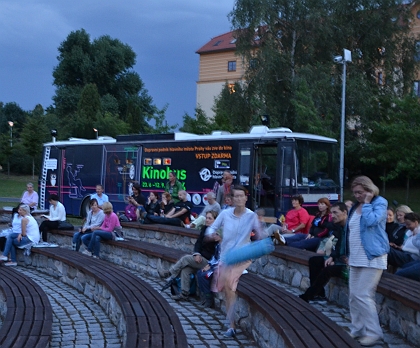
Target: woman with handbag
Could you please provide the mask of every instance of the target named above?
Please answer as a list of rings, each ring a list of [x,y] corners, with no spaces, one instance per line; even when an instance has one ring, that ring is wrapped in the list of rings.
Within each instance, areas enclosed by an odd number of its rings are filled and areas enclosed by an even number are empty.
[[[51,194],[48,199],[50,206],[49,211],[49,215],[40,215],[47,220],[42,222],[39,228],[42,234],[42,241],[46,243],[47,241],[47,236],[49,231],[59,228],[59,223],[66,220],[66,211],[64,205],[59,201],[59,197],[55,194]]]

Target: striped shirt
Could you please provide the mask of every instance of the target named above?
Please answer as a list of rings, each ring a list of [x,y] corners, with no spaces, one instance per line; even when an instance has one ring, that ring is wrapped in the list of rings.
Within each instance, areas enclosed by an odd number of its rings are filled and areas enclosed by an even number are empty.
[[[349,260],[349,265],[355,267],[363,267],[381,269],[387,269],[387,254],[377,257],[372,260],[368,259],[365,251],[361,241],[360,230],[360,224],[361,214],[355,210],[350,219],[349,224],[349,247],[350,251]]]

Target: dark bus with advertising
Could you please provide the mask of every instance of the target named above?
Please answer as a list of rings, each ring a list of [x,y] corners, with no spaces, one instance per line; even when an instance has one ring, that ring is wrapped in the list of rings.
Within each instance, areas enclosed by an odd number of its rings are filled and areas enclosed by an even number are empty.
[[[303,206],[312,211],[316,206],[317,200],[322,197],[326,197],[333,201],[339,200],[337,141],[327,137],[293,132],[287,128],[269,128],[265,126],[254,126],[249,133],[233,134],[222,131],[216,131],[209,135],[198,135],[187,133],[136,135],[122,135],[115,138],[103,137],[91,140],[72,138],[66,141],[55,141],[44,144],[43,160],[39,182],[40,204],[42,209],[47,208],[49,194],[57,194],[66,208],[67,213],[76,216],[85,215],[89,205],[90,194],[94,193],[96,184],[102,184],[105,192],[114,206],[114,210],[124,210],[126,196],[132,194],[132,186],[136,181],[141,185],[143,194],[147,196],[150,191],[163,192],[170,172],[174,171],[188,193],[198,212],[206,203],[205,194],[214,189],[220,181],[225,170],[229,170],[233,174],[234,183],[244,185],[249,191],[248,205],[250,209],[265,208],[267,216],[279,216],[291,208],[290,196],[302,193],[305,202]]]

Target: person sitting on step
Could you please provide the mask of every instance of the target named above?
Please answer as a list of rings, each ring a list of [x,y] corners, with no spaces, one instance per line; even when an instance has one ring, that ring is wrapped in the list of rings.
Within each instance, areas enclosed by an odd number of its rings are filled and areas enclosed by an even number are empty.
[[[216,245],[220,242],[220,237],[216,240],[205,242],[205,234],[207,227],[211,226],[218,214],[214,211],[209,211],[206,215],[206,224],[202,228],[199,236],[195,244],[193,254],[184,256],[174,265],[168,270],[162,270],[164,269],[157,270],[161,278],[170,278],[166,281],[170,281],[176,278],[180,273],[181,277],[181,293],[177,295],[173,295],[172,298],[177,301],[181,300],[188,301],[189,297],[190,281],[190,275],[196,271],[204,268],[207,266],[208,262],[214,254]]]

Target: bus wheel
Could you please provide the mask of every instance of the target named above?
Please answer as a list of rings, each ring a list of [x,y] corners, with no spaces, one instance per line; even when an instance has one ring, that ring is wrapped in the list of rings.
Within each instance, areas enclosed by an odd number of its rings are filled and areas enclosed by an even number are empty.
[[[90,209],[90,200],[88,196],[87,198],[85,198],[81,206],[81,210],[80,214],[82,218],[86,218],[87,215]]]

